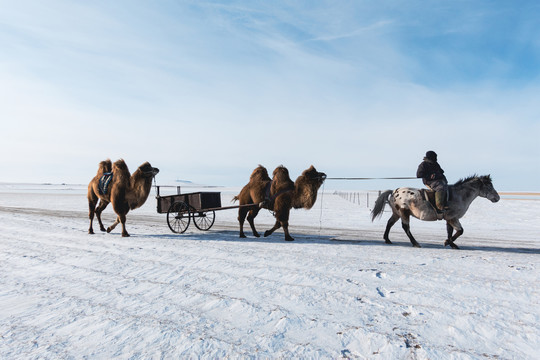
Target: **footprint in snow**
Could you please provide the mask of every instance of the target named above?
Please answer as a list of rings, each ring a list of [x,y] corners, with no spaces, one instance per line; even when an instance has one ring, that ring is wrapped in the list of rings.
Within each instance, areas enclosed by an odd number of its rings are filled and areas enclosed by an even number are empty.
[[[377,287],[376,289],[378,293],[381,297],[387,297],[391,294],[395,292],[394,291],[390,291],[382,287]]]

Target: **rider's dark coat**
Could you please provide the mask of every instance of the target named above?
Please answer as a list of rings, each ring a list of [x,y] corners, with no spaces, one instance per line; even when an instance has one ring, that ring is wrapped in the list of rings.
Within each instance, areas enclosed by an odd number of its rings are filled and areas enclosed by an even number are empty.
[[[424,161],[418,166],[417,173],[417,178],[422,178],[424,184],[430,188],[434,190],[441,185],[447,185],[447,180],[444,174],[444,171],[437,162],[427,158],[424,158]]]

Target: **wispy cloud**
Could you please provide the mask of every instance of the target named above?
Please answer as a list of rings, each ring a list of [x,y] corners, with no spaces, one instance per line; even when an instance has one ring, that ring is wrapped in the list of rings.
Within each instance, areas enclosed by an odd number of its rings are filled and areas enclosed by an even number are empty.
[[[0,108],[0,117],[8,120],[9,141],[0,143],[0,151],[11,154],[9,164],[33,164],[26,177],[45,176],[53,158],[58,164],[91,161],[91,172],[102,157],[123,157],[134,162],[149,160],[159,163],[163,179],[197,175],[202,183],[230,177],[229,184],[241,184],[255,165],[262,163],[269,167],[286,164],[294,174],[312,163],[329,173],[384,175],[413,171],[428,147],[438,150],[450,174],[460,177],[482,170],[501,175],[523,171],[530,187],[537,183],[540,168],[517,169],[516,158],[533,163],[540,155],[535,137],[540,111],[536,101],[539,58],[538,30],[532,26],[537,5],[528,4],[528,12],[492,10],[499,6],[462,2],[431,5],[413,1],[406,7],[383,3],[222,2],[218,1],[153,3],[132,1],[86,3],[56,1],[43,3],[16,2],[4,7],[0,15],[0,44],[4,50],[0,55],[0,95],[8,103]],[[84,171],[65,173],[76,181],[85,181],[88,174]]]

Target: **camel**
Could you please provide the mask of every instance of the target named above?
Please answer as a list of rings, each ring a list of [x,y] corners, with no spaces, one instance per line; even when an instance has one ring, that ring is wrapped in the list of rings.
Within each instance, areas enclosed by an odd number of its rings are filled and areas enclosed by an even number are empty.
[[[126,237],[130,236],[125,227],[126,215],[129,211],[141,207],[147,199],[150,192],[153,178],[159,173],[159,169],[151,166],[149,162],[144,163],[131,175],[124,160],[120,159],[113,164],[108,160],[100,162],[96,176],[92,179],[88,186],[89,220],[90,218],[89,234],[94,234],[93,227],[93,219],[95,214],[99,223],[101,231],[107,231],[109,234],[120,222],[122,225],[122,236]],[[105,229],[101,219],[101,213],[107,206],[111,202],[114,210],[117,215],[117,219],[109,228]],[[100,180],[106,175],[108,175],[112,172],[112,179],[108,180],[108,186],[104,192],[100,185]]]
[[[284,166],[280,166],[275,169],[273,173],[273,179],[269,178],[267,170],[263,166],[259,165],[252,173],[248,184],[243,187],[238,196],[233,199],[233,201],[239,200],[240,204],[238,218],[240,226],[240,238],[245,238],[243,227],[246,216],[255,237],[261,237],[254,227],[254,220],[261,208],[263,208],[273,211],[276,219],[275,225],[269,230],[265,231],[264,238],[270,235],[282,226],[284,231],[286,241],[292,241],[295,239],[289,234],[288,227],[289,214],[292,208],[298,209],[302,208],[307,209],[311,209],[316,201],[318,190],[326,178],[326,174],[317,171],[313,165],[302,173],[294,183],[290,178],[288,170]],[[249,207],[248,204],[259,204],[258,208],[253,206]]]

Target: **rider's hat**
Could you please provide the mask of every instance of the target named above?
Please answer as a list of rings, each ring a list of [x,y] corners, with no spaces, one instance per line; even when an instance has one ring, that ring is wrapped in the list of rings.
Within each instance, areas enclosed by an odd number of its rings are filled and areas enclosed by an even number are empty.
[[[433,151],[427,151],[426,154],[426,158],[433,161],[437,161],[437,154]]]

